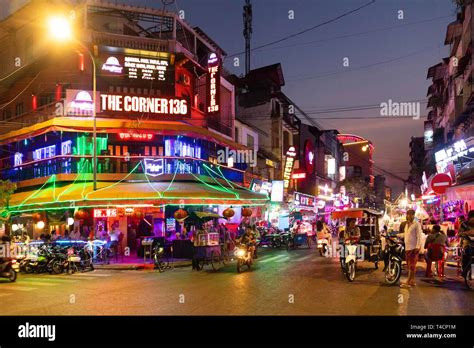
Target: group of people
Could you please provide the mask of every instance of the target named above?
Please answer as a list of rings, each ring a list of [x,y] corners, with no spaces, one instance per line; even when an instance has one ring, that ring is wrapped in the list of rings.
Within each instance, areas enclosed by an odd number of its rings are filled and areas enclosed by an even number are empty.
[[[422,234],[423,232],[421,224],[415,220],[415,210],[408,210],[406,214],[406,221],[401,224],[398,236],[404,239],[406,254],[406,259],[408,270],[408,277],[406,281],[401,283],[401,287],[406,288],[410,288],[416,285],[415,279],[416,267],[422,245]],[[432,277],[432,262],[438,262],[438,277],[444,277],[444,261],[445,249],[448,245],[448,237],[443,232],[440,225],[433,225],[431,232],[427,237],[424,246],[426,250],[425,257],[427,265],[425,275],[427,277]],[[474,210],[470,210],[467,220],[463,222],[459,228],[457,237],[460,238],[460,249],[470,248],[469,237],[474,237]],[[463,255],[462,264],[463,273],[467,271],[466,267],[471,257],[470,253],[464,251]]]

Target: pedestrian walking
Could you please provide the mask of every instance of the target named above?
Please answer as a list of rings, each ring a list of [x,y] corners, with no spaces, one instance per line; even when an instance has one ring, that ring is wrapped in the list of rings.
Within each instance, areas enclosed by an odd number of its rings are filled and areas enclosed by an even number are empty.
[[[398,236],[403,237],[405,242],[406,258],[407,265],[408,269],[408,277],[407,281],[401,283],[400,287],[405,288],[410,288],[416,285],[415,279],[416,271],[416,267],[420,250],[422,245],[422,228],[420,224],[414,220],[415,216],[415,212],[412,208],[406,212],[406,222],[404,225],[404,232]]]

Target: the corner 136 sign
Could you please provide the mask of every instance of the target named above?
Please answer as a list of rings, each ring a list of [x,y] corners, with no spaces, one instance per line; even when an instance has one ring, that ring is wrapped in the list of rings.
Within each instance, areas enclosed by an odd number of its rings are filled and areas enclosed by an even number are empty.
[[[215,53],[211,53],[208,58],[208,70],[206,87],[207,91],[207,113],[212,115],[218,113],[220,110],[220,59]]]

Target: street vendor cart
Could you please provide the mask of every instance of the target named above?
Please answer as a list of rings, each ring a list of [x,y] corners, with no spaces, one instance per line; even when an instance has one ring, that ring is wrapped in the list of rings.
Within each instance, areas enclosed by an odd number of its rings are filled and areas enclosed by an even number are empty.
[[[219,233],[198,233],[193,250],[193,268],[199,271],[203,269],[205,265],[210,265],[214,271],[219,270],[225,264],[225,260],[219,240]]]

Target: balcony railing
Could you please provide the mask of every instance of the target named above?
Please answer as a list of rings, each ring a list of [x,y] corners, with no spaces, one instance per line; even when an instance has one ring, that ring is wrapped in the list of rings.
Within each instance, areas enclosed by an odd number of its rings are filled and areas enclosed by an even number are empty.
[[[97,169],[98,174],[145,174],[145,159],[152,160],[161,160],[162,170],[158,170],[154,175],[170,175],[187,174],[191,176],[191,181],[194,176],[202,175],[212,177],[216,179],[228,180],[235,183],[243,184],[245,171],[220,165],[219,169],[209,161],[196,158],[186,157],[162,156],[97,156],[97,160],[98,164]],[[92,167],[92,155],[86,155],[76,156],[74,155],[64,155],[23,163],[17,166],[11,166],[11,158],[7,158],[0,161],[0,175],[4,180],[8,179],[15,182],[47,177],[52,175],[67,174],[90,174],[93,172]],[[222,174],[226,179],[221,178]]]

